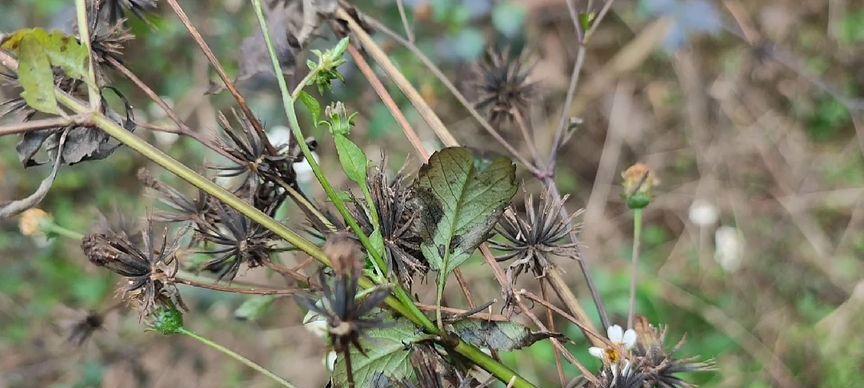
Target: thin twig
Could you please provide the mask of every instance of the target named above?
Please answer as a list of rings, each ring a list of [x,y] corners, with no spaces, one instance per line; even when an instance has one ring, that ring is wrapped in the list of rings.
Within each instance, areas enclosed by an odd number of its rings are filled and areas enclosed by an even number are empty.
[[[350,29],[357,35],[364,47],[388,75],[406,95],[418,111],[430,125],[441,140],[446,146],[454,146],[458,143],[425,101],[404,76],[392,63],[387,56],[368,34],[345,11],[340,9],[338,16],[347,21]],[[523,156],[492,127],[467,100],[432,61],[412,43],[406,40],[373,18],[363,14],[364,20],[376,29],[383,32],[410,50],[448,89],[492,137],[503,146],[512,157],[535,176],[540,176],[544,174]]]
[[[363,56],[353,45],[349,45],[348,50],[361,72],[366,78],[396,121],[402,128],[404,134],[415,150],[424,161],[429,159],[430,154],[425,148],[421,140],[395,102],[383,84],[371,68]]]
[[[442,306],[441,311],[448,314],[452,314],[458,316],[464,316],[465,318],[488,321],[509,322],[511,319],[505,316],[497,314],[493,314],[485,312],[477,312],[470,314],[471,310],[466,310]],[[437,309],[436,305],[416,304],[420,310],[425,311],[433,312]],[[449,318],[446,317],[443,319],[448,322]]]
[[[0,137],[14,134],[25,133],[31,131],[70,126],[73,125],[84,125],[89,124],[88,115],[76,115],[68,117],[57,117],[24,122],[0,126]]]
[[[167,0],[169,5],[189,32],[193,39],[198,45],[228,90],[237,102],[244,115],[252,125],[258,135],[269,153],[276,155],[277,151],[274,146],[270,143],[263,126],[251,110],[248,105],[245,99],[240,93],[233,81],[229,78],[221,64],[198,30],[193,24],[185,12],[176,0]]]
[[[165,100],[154,91],[127,67],[122,63],[109,56],[106,58],[109,64],[137,87],[155,103],[156,103],[177,127],[175,131],[161,130],[164,132],[169,132],[184,136],[190,137],[219,154],[235,161],[239,161],[234,156],[215,145],[211,137],[199,133],[188,126],[182,121],[174,110],[169,106]],[[160,130],[153,127],[147,129]]]
[[[404,29],[409,42],[414,42],[415,38],[412,29],[409,24],[405,10],[403,0],[396,0],[397,6]]]
[[[592,343],[598,344],[605,344],[607,340],[606,338],[596,332],[593,328],[587,327],[577,318],[565,312],[553,304],[547,299],[539,296],[525,289],[522,289],[516,292],[542,305],[575,325],[589,334]]]
[[[554,354],[556,364],[556,368],[558,375],[562,388],[566,386],[566,378],[563,370],[563,366],[561,360],[561,356],[560,352],[556,350]],[[555,332],[556,330],[554,317],[552,309],[547,307],[546,310],[546,318],[548,327],[551,332]],[[548,301],[548,296],[546,288],[546,284],[541,279],[540,286],[542,299]]]
[[[240,288],[204,283],[180,277],[175,277],[170,280],[176,283],[185,285],[217,291],[231,293],[255,295],[291,296],[297,293],[298,289],[259,289],[249,288],[251,289]]]

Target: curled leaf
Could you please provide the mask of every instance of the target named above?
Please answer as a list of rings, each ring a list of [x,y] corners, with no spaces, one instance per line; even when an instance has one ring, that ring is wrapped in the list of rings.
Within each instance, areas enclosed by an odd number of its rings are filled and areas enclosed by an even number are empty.
[[[483,321],[477,320],[466,319],[454,323],[451,328],[465,341],[476,346],[490,349],[496,351],[509,351],[523,348],[531,345],[536,342],[557,335],[550,333],[536,333],[532,332],[526,327],[514,322]]]

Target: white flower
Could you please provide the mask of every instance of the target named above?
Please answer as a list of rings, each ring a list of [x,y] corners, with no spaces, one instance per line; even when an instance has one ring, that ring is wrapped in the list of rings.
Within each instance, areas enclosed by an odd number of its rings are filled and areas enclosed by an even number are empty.
[[[324,363],[328,371],[332,372],[334,371],[337,358],[337,353],[334,351],[329,351],[324,359]]]
[[[315,178],[314,173],[308,161],[304,157],[304,160],[300,162],[293,164],[294,169],[296,174],[297,180],[302,183],[309,183]],[[319,160],[318,155],[314,152],[311,153],[316,162]]]
[[[689,220],[699,227],[705,227],[710,226],[717,222],[719,215],[718,209],[711,203],[705,200],[697,199],[691,205],[689,211]]]
[[[324,318],[319,314],[312,311],[309,311],[306,315],[303,320],[304,327],[315,335],[322,338],[326,337],[328,333],[328,324]]]
[[[721,226],[715,233],[715,259],[726,272],[735,272],[740,266],[742,260],[743,242],[737,228],[728,226]]]
[[[629,350],[635,345],[637,337],[636,332],[632,329],[623,330],[621,326],[617,325],[613,325],[607,328],[607,337],[611,343],[611,346],[605,348],[597,347],[588,348],[591,355],[611,364],[616,364],[623,359],[623,353]]]
[[[292,134],[289,128],[284,126],[273,126],[267,133],[268,139],[273,146],[280,149],[285,148],[290,144],[293,138]]]

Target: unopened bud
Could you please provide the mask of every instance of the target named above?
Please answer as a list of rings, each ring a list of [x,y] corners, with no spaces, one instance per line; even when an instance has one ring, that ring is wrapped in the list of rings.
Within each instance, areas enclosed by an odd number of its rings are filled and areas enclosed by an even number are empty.
[[[19,220],[19,229],[23,235],[32,237],[33,236],[43,235],[41,224],[43,221],[50,220],[50,215],[46,212],[37,208],[31,208],[22,213]]]
[[[624,192],[624,197],[629,208],[632,209],[642,209],[648,206],[652,199],[652,195],[653,187],[659,183],[653,172],[646,164],[638,163],[630,167],[622,173]]]

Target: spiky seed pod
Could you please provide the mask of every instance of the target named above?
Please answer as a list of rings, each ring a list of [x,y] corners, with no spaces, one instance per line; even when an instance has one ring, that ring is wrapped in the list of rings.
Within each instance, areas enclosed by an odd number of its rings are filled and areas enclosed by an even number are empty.
[[[91,45],[95,59],[98,64],[106,64],[109,58],[121,62],[123,54],[127,44],[135,38],[124,25],[122,20],[112,24],[100,23],[92,34],[91,41]]]
[[[511,56],[509,50],[499,51],[488,49],[484,58],[484,62],[479,65],[480,81],[477,86],[480,92],[479,99],[476,104],[477,108],[485,110],[488,118],[493,125],[499,125],[512,120],[515,112],[525,113],[534,90],[534,84],[527,81],[528,72],[523,70],[523,64],[520,58]]]
[[[109,22],[113,23],[122,22],[125,17],[127,12],[130,12],[142,20],[146,20],[145,13],[157,8],[157,0],[96,0],[99,14],[104,16]]]
[[[220,147],[233,159],[234,164],[223,166],[210,167],[217,171],[217,176],[227,178],[240,177],[243,182],[232,190],[239,196],[245,198],[257,208],[271,215],[287,197],[286,191],[280,185],[287,185],[299,191],[296,181],[296,174],[292,165],[298,157],[289,150],[271,154],[269,150],[269,140],[258,135],[246,117],[233,112],[232,116],[240,125],[239,129],[233,128],[229,121],[224,115],[220,114],[218,118],[225,136],[221,141]]]
[[[668,351],[665,346],[665,340],[667,333],[667,327],[653,327],[644,316],[636,318],[635,327],[638,340],[633,351],[634,358],[638,361],[645,376],[646,383],[650,385],[665,388],[687,388],[695,386],[682,380],[680,374],[696,372],[704,372],[714,370],[716,365],[710,361],[700,361],[695,357],[676,359],[674,355],[684,343],[684,338]]]
[[[530,270],[538,277],[544,277],[553,256],[575,258],[578,253],[578,244],[564,241],[573,229],[572,222],[579,212],[572,213],[568,218],[561,218],[561,210],[567,197],[557,201],[553,200],[548,193],[543,193],[536,205],[533,196],[526,194],[524,217],[517,215],[512,209],[504,214],[495,229],[504,241],[493,241],[491,245],[495,249],[504,253],[495,259],[501,261],[513,260],[508,269],[508,275],[514,283],[519,275]]]
[[[421,239],[416,229],[416,222],[419,218],[419,208],[415,205],[413,190],[401,172],[391,179],[387,176],[384,167],[376,167],[368,176],[367,181],[374,204],[377,211],[385,247],[385,258],[390,272],[394,274],[401,283],[410,288],[416,274],[425,274],[429,269],[428,263],[420,250]],[[375,229],[370,217],[370,211],[367,207],[366,201],[352,196],[353,207],[349,209],[367,235],[372,233]],[[310,217],[309,222],[312,226],[310,233],[320,238],[325,239],[334,232],[315,218]],[[329,214],[325,214],[332,225],[340,232],[348,229],[339,218]],[[386,157],[382,164],[386,165]]]
[[[218,220],[204,223],[196,226],[196,230],[204,241],[214,244],[215,248],[203,252],[214,256],[212,260],[205,264],[204,269],[217,274],[219,280],[233,280],[242,264],[245,264],[251,268],[260,266],[268,259],[272,250],[271,243],[273,236],[271,232],[233,209],[214,201],[213,208]]]
[[[81,243],[82,249],[92,264],[105,268],[126,278],[126,285],[120,289],[123,298],[140,309],[142,317],[150,314],[159,306],[179,306],[184,307],[178,291],[172,280],[178,269],[177,253],[180,242],[180,235],[169,242],[167,230],[162,234],[160,244],[156,247],[156,239],[152,230],[152,223],[148,220],[146,228],[142,231],[140,244],[134,243],[125,232],[107,231],[103,233],[92,233],[85,236]]]
[[[323,294],[320,304],[310,295],[298,295],[295,299],[302,306],[322,316],[327,322],[327,330],[330,336],[331,343],[337,352],[349,352],[349,347],[353,346],[361,352],[366,354],[359,342],[362,333],[369,329],[380,326],[380,321],[374,317],[366,317],[389,296],[389,289],[385,287],[380,287],[372,291],[363,299],[357,299],[358,283],[361,273],[357,268],[362,268],[363,254],[358,246],[351,248],[350,244],[358,244],[346,235],[335,235],[325,245],[327,252],[334,264],[334,279],[330,283],[322,270],[319,274],[319,281],[321,285]]]
[[[167,185],[155,179],[148,170],[143,168],[138,170],[138,178],[145,186],[151,188],[159,194],[159,199],[169,210],[155,213],[153,217],[155,221],[172,223],[179,222],[191,222],[195,227],[196,232],[192,242],[201,241],[201,235],[196,231],[207,229],[206,225],[217,221],[219,216],[215,214],[214,207],[215,199],[199,189],[197,197],[191,199],[186,195]]]

